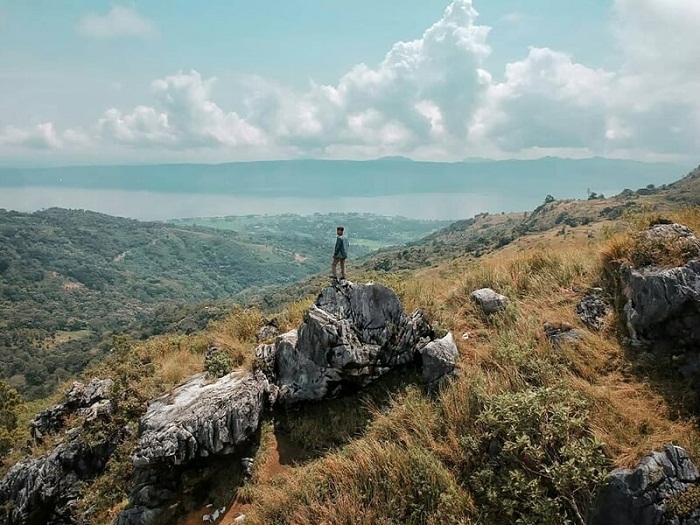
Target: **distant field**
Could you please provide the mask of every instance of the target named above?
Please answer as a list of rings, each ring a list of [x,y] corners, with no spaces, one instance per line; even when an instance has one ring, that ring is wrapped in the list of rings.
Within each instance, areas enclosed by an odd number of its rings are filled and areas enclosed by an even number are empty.
[[[305,216],[293,214],[271,215],[253,215],[181,219],[169,221],[172,225],[197,226],[232,231],[248,236],[251,241],[300,254],[303,257],[324,260],[330,256],[335,239],[335,230],[338,225],[343,225],[351,245],[351,253],[353,257],[358,257],[388,246],[400,245],[413,242],[449,225],[452,221],[433,221],[355,213],[317,214]]]

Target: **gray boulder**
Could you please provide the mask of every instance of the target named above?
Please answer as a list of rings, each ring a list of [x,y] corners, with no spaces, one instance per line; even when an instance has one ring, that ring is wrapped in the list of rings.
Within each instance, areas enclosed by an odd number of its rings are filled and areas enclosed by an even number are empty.
[[[455,373],[456,360],[458,356],[458,350],[452,334],[451,332],[441,339],[432,341],[423,347],[420,351],[422,367],[422,379],[424,383],[430,387],[438,386],[445,379],[451,376]]]
[[[47,454],[36,458],[23,460],[13,466],[0,482],[0,502],[11,502],[4,514],[0,512],[0,523],[7,525],[34,523],[66,524],[75,522],[72,513],[72,507],[80,496],[84,483],[101,473],[121,436],[99,434],[88,441],[81,433],[80,429],[74,429],[66,433],[65,440]]]
[[[484,288],[471,292],[471,297],[486,315],[490,315],[506,309],[509,303],[509,299],[505,296],[500,294],[489,288]]]
[[[119,525],[149,525],[170,523],[178,512],[183,489],[181,484],[184,476],[192,483],[197,483],[216,473],[214,468],[201,469],[202,459],[235,454],[249,455],[249,448],[256,439],[263,413],[269,401],[271,386],[263,373],[238,371],[227,375],[216,381],[209,381],[205,373],[194,376],[170,393],[154,400],[141,420],[139,439],[132,458],[135,469],[134,484],[128,498],[132,507],[122,512],[115,521]]]
[[[609,305],[603,296],[603,290],[599,288],[594,288],[580,301],[576,308],[576,312],[580,320],[589,328],[598,331],[602,329],[604,325],[605,318],[610,309]]]
[[[404,315],[400,301],[394,292],[379,284],[357,285],[347,281],[342,284],[325,288],[307,312],[299,329],[278,337],[273,345],[264,345],[257,350],[258,360],[267,361],[267,376],[279,386],[279,400],[286,404],[316,400],[335,395],[346,388],[355,389],[366,385],[394,368],[412,362],[418,351],[432,339],[432,329],[418,309],[409,316]]]
[[[667,509],[669,499],[680,495],[700,481],[700,475],[684,449],[668,444],[662,452],[654,452],[644,457],[634,470],[622,469],[614,471],[600,491],[591,509],[588,525],[700,525],[700,507],[688,516],[684,518],[670,515]]]
[[[630,334],[633,338],[643,342],[659,342],[670,341],[674,346],[700,348],[700,260],[693,260],[682,266],[668,269],[645,268],[635,269],[626,265],[621,268],[621,279],[627,300],[623,310]]]
[[[249,440],[257,430],[265,404],[269,383],[263,374],[239,372],[227,375],[215,382],[208,381],[204,373],[195,376],[169,394],[154,400],[141,420],[139,441],[133,456],[134,465],[139,469],[158,463],[181,465],[200,457],[206,457],[212,454],[228,454],[237,446]]]
[[[54,434],[63,428],[66,418],[73,413],[89,418],[95,418],[104,415],[111,416],[111,404],[109,397],[113,384],[113,379],[105,379],[93,378],[87,386],[81,382],[74,382],[71,388],[66,394],[63,403],[48,408],[38,413],[30,423],[30,433],[35,441],[41,442],[46,435]]]

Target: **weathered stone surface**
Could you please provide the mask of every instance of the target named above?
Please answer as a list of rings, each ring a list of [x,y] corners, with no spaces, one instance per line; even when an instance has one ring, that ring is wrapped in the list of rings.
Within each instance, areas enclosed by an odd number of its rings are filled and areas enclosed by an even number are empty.
[[[117,519],[117,525],[158,525],[172,522],[177,512],[182,490],[181,479],[186,471],[189,481],[206,479],[214,473],[210,467],[202,467],[204,458],[219,456],[218,462],[222,461],[221,456],[242,453],[247,456],[250,452],[247,448],[255,440],[263,413],[269,400],[270,390],[274,390],[263,373],[238,371],[227,375],[216,381],[210,381],[204,373],[195,376],[169,394],[154,400],[141,420],[140,435],[132,460],[136,470],[129,498],[132,507],[121,513]]]
[[[490,315],[506,309],[509,303],[509,299],[505,296],[500,294],[489,288],[484,288],[472,292],[470,296],[486,315]]]
[[[624,285],[627,302],[624,309],[629,331],[632,336],[641,340],[654,341],[674,340],[677,345],[700,348],[700,260],[693,260],[683,266],[660,270],[653,268],[634,269],[628,266],[621,267],[621,279]]]
[[[38,413],[30,423],[30,433],[35,441],[40,442],[46,435],[55,433],[62,429],[69,414],[76,412],[85,417],[94,417],[111,414],[111,405],[108,399],[113,383],[112,379],[105,379],[93,378],[87,386],[80,382],[74,382],[71,389],[67,392],[63,403],[48,408]],[[100,403],[99,407],[92,409],[93,405]]]
[[[32,459],[26,459],[14,465],[0,482],[0,501],[13,503],[5,515],[0,514],[0,522],[6,525],[33,523],[67,524],[74,522],[70,508],[79,497],[84,483],[101,473],[116,446],[119,436],[104,436],[98,441],[88,443],[81,434],[79,429],[73,429],[67,433],[64,441],[48,454]]]
[[[580,302],[576,308],[576,312],[582,322],[589,328],[597,331],[603,328],[606,316],[610,308],[607,301],[603,298],[603,290],[599,288],[593,288]]]
[[[65,403],[69,409],[74,409],[88,407],[97,402],[108,398],[113,385],[113,380],[109,378],[103,379],[93,378],[87,386],[79,382],[74,382],[72,388],[66,395],[66,399]]]
[[[432,339],[432,330],[419,310],[408,316],[404,314],[400,301],[393,291],[379,284],[358,285],[346,281],[342,284],[325,288],[307,313],[299,329],[278,337],[273,347],[258,348],[258,358],[274,356],[274,379],[279,387],[279,399],[286,404],[315,400],[334,395],[346,388],[360,388],[396,367],[411,362],[418,351]]]
[[[261,326],[256,334],[256,339],[258,343],[271,339],[275,337],[279,334],[279,329],[278,322],[274,319],[270,320],[266,320],[265,324]]]
[[[683,519],[669,515],[665,508],[667,500],[684,492],[691,486],[700,482],[700,475],[684,449],[668,444],[662,452],[654,452],[644,457],[634,470],[624,469],[614,471],[609,477],[592,507],[589,525],[700,525],[700,509],[696,509],[690,518]]]
[[[422,379],[424,383],[430,386],[435,386],[455,373],[456,360],[458,356],[458,349],[451,332],[444,337],[438,340],[432,341],[423,347],[420,352],[422,363]]]
[[[575,343],[581,339],[581,332],[570,325],[566,323],[554,323],[546,322],[543,326],[544,334],[555,347],[561,347],[561,345],[566,344]]]
[[[258,428],[269,385],[263,374],[238,372],[227,375],[215,382],[208,381],[205,373],[196,375],[169,394],[153,401],[141,421],[139,441],[133,457],[135,466],[142,468],[155,463],[181,465],[199,457],[205,457],[211,454],[227,454],[240,444],[249,440]]]

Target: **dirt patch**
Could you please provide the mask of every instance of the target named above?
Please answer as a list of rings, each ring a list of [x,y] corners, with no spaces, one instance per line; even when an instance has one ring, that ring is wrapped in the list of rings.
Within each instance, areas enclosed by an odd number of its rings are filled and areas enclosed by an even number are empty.
[[[308,458],[308,453],[302,448],[293,442],[283,432],[274,432],[269,452],[265,458],[261,458],[264,462],[260,468],[258,482],[266,482],[281,474],[291,471],[294,465],[298,464]],[[213,513],[217,509],[213,507],[203,507],[186,515],[178,521],[176,525],[200,525],[214,522],[218,525],[236,525],[235,519],[242,514],[248,514],[252,508],[251,504],[240,501],[239,495],[235,494],[226,509],[216,521],[204,521],[204,517]]]

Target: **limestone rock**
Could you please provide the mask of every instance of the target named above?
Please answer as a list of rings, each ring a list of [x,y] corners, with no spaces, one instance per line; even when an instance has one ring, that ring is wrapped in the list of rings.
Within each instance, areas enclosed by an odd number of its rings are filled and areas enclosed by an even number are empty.
[[[624,469],[613,471],[593,504],[589,525],[697,525],[700,521],[700,509],[696,509],[691,518],[683,519],[669,515],[666,511],[666,503],[668,499],[681,494],[691,486],[700,482],[700,475],[684,449],[668,444],[662,452],[654,452],[644,457],[634,470]]]
[[[628,328],[632,337],[644,341],[657,342],[672,341],[675,346],[700,348],[700,260],[693,260],[683,266],[667,269],[644,268],[636,269],[626,266],[621,267],[621,278],[627,300],[624,310]]]
[[[181,465],[199,457],[205,457],[211,454],[227,454],[236,446],[250,439],[257,430],[264,407],[268,382],[262,374],[238,372],[227,375],[215,382],[208,381],[205,374],[198,374],[169,394],[153,401],[141,421],[140,436],[133,458],[135,466],[141,468],[154,463]]]
[[[325,288],[307,312],[299,329],[276,338],[274,349],[267,347],[258,349],[258,356],[274,356],[274,379],[279,387],[279,400],[287,404],[315,400],[334,395],[346,388],[354,389],[362,387],[394,368],[412,361],[418,351],[432,339],[432,329],[419,310],[408,316],[404,314],[400,301],[394,292],[379,284],[358,285],[346,281],[342,284]]]
[[[456,361],[458,354],[458,349],[451,332],[441,339],[432,341],[423,347],[420,351],[422,363],[422,379],[424,383],[430,386],[436,386],[444,379],[454,374]]]
[[[570,325],[566,323],[552,323],[546,322],[543,326],[543,330],[545,335],[554,346],[558,348],[565,344],[575,343],[581,339],[581,332]]]
[[[26,459],[14,465],[0,482],[0,501],[13,503],[1,521],[6,525],[33,523],[42,523],[63,524],[74,523],[70,509],[79,496],[84,483],[101,473],[121,436],[102,436],[97,442],[85,440],[79,429],[74,429],[66,433],[66,439],[47,454],[33,459]]]
[[[472,292],[470,296],[477,304],[486,315],[490,315],[506,309],[509,303],[509,299],[505,296],[500,294],[489,288],[484,288]]]
[[[602,329],[604,325],[605,318],[609,310],[609,306],[603,297],[603,290],[599,288],[593,288],[580,302],[576,308],[576,312],[582,322],[591,329],[598,331]]]
[[[275,337],[279,334],[279,328],[278,323],[276,319],[266,320],[264,325],[260,327],[256,335],[256,339],[258,343],[271,339]]]
[[[63,428],[65,421],[69,414],[76,412],[85,417],[94,417],[111,414],[111,404],[108,399],[113,385],[113,379],[105,379],[93,378],[87,386],[80,382],[74,382],[71,388],[66,394],[63,403],[50,407],[38,413],[30,423],[30,432],[34,440],[38,442],[42,441],[45,435],[56,433]],[[96,409],[91,408],[97,404],[101,404]]]

